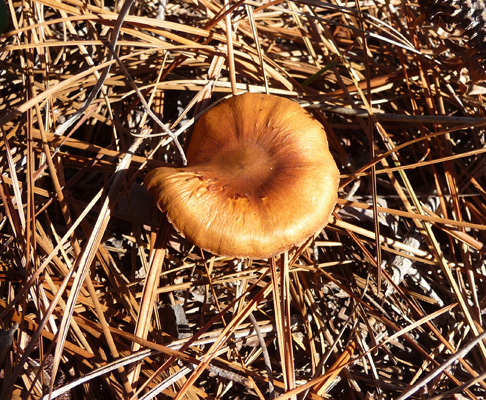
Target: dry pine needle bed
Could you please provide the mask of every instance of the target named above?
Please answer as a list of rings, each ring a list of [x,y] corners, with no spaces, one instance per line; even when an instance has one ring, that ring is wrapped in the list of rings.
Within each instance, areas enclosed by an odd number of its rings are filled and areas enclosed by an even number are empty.
[[[182,0],[158,1],[0,0],[0,129],[0,400],[12,399],[406,399],[478,399],[486,397],[486,339],[484,318],[486,283],[486,139],[485,2],[449,0],[284,1]],[[182,227],[175,228],[158,209],[143,180],[149,171],[160,167],[181,168],[199,155],[204,145],[188,147],[195,121],[214,104],[247,92],[276,96],[299,103],[325,133],[340,175],[337,201],[324,230],[322,216],[308,222],[307,239],[287,241],[265,253],[217,255],[219,248],[196,247]],[[317,183],[316,190],[298,191],[294,222],[286,229],[295,229],[297,217],[321,188]],[[246,226],[245,238],[271,238],[257,222]],[[234,190],[232,200],[251,202],[250,195]],[[282,204],[284,179],[280,176],[275,189]],[[227,238],[235,249],[245,239]],[[255,190],[261,203],[268,192]],[[197,171],[191,179],[206,179]]]

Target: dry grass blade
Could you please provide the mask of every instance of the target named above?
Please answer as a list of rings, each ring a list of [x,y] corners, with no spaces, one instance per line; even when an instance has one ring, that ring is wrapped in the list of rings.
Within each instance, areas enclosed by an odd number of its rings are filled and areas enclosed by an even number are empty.
[[[100,0],[6,0],[10,20],[0,37],[0,172],[0,335],[7,339],[0,344],[0,398],[159,399],[374,398],[385,399],[456,396],[486,398],[484,320],[486,289],[486,107],[484,97],[486,83],[470,60],[476,52],[460,34],[458,22],[428,14],[431,9],[403,0],[342,2],[189,0],[104,2]],[[206,111],[225,98],[248,91],[286,96],[309,110],[324,125],[333,155],[341,170],[340,198],[326,229],[280,258],[245,261],[211,255],[192,245],[174,229],[156,207],[143,184],[144,173],[157,166],[181,166],[193,123]]]

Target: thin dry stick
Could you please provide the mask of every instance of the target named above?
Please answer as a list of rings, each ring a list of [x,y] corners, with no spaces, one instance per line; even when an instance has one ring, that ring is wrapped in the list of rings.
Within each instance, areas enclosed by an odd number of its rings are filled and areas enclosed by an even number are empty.
[[[482,342],[486,337],[486,332],[484,332],[478,336],[450,357],[435,370],[425,377],[399,396],[396,400],[404,400],[408,398],[412,395],[422,387],[424,386],[449,367],[459,359],[457,358],[464,358],[465,355],[477,345],[482,343]]]
[[[181,379],[189,373],[192,372],[197,364],[191,364],[180,369],[175,373],[171,373],[165,380],[161,382],[149,391],[143,396],[138,399],[140,400],[151,400],[170,386],[176,384],[177,381]],[[208,368],[210,372],[226,380],[232,381],[242,385],[250,389],[256,389],[252,380],[227,370],[215,366],[211,364],[209,364]],[[222,351],[225,352],[224,348]]]
[[[459,386],[444,393],[437,396],[432,397],[430,400],[438,400],[449,399],[453,398],[452,395],[453,395],[467,389],[472,386],[478,383],[480,383],[486,379],[486,372],[485,372]]]
[[[70,118],[57,128],[56,134],[61,135],[75,122],[79,119],[97,96],[107,77],[111,69],[111,62],[103,71],[95,86],[81,108]],[[126,0],[123,4],[116,21],[112,34],[110,42],[110,48],[116,48],[116,46],[123,22],[135,0]],[[108,62],[112,61],[112,53],[109,53],[107,61]]]
[[[273,380],[273,371],[270,358],[266,344],[258,323],[252,312],[249,316],[251,322],[254,328],[258,338],[264,359],[266,369],[268,377],[269,399],[271,400],[275,398],[275,392]]]
[[[145,110],[150,117],[161,127],[165,134],[169,136],[172,141],[173,141],[181,156],[182,160],[184,166],[187,165],[187,160],[183,149],[177,137],[170,129],[166,127],[163,123],[152,110],[132,78],[121,59],[117,55],[114,48],[112,48],[110,44],[106,42],[106,44],[112,55],[115,59],[130,85],[133,89],[144,107]],[[133,135],[136,137],[140,137],[140,135]],[[147,138],[147,135],[143,136]]]

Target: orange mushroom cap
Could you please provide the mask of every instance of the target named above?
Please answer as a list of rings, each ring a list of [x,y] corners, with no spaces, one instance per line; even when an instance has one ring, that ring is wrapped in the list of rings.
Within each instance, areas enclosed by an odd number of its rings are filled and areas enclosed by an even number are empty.
[[[329,150],[325,131],[322,125],[310,114],[293,101],[272,95],[248,93],[228,99],[204,114],[196,124],[187,152],[188,165],[184,168],[156,168],[145,177],[145,184],[176,229],[197,246],[218,255],[254,258],[267,258],[300,244],[325,226],[337,200],[339,172]]]

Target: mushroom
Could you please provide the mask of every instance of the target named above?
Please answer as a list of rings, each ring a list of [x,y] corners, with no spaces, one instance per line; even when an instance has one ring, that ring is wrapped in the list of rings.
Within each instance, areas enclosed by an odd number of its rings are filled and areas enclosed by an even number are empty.
[[[146,186],[175,228],[194,244],[214,254],[225,256],[252,258],[268,258],[301,243],[324,228],[337,200],[339,173],[329,149],[324,128],[313,116],[291,100],[271,95],[248,93],[227,99],[203,115],[196,124],[187,152],[187,168],[156,168],[145,177]]]

